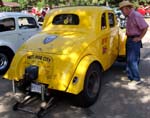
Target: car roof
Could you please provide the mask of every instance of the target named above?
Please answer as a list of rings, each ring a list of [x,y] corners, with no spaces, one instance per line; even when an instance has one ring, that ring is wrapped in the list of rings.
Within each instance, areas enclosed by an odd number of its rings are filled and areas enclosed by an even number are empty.
[[[9,17],[7,16],[12,17],[16,17],[23,16],[27,16],[30,17],[28,16],[33,17],[32,15],[19,12],[0,12],[0,18],[5,17]]]
[[[110,7],[104,6],[96,6],[92,5],[89,5],[85,6],[67,6],[57,7],[53,9],[62,8],[84,8],[82,9],[87,8],[99,8],[108,9],[112,9]]]
[[[80,11],[80,10],[85,11],[93,12],[94,13],[96,11],[101,11],[108,10],[112,10],[112,8],[105,6],[68,6],[66,7],[60,7],[52,9],[51,11],[54,11],[59,9],[60,11],[64,11],[65,12],[66,10],[69,14],[69,12]]]
[[[51,10],[50,11],[45,17],[43,24],[43,29],[49,25],[46,24],[50,24],[49,23],[54,21],[52,21],[56,15],[63,14],[75,14],[79,16],[80,18],[89,18],[86,20],[88,21],[88,19],[90,20],[89,17],[91,16],[98,15],[100,12],[100,14],[105,12],[106,11],[110,11],[114,13],[114,12],[110,7],[102,6],[66,6],[68,7],[64,6],[66,7],[61,7],[55,8]],[[81,22],[79,23],[83,24],[87,24],[84,22],[84,20]]]

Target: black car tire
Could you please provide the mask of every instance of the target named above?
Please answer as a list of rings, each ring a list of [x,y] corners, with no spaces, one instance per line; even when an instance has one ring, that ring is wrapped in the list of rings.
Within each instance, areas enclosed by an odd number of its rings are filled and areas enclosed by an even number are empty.
[[[83,91],[77,96],[76,102],[78,106],[84,107],[88,107],[96,102],[97,99],[100,91],[101,85],[101,79],[102,71],[99,65],[100,64],[94,63],[92,63],[89,67],[86,74],[85,78],[84,87]]]
[[[12,60],[12,59],[14,55],[15,54],[11,53],[6,49],[4,50],[0,50],[0,74],[4,74],[8,69]]]

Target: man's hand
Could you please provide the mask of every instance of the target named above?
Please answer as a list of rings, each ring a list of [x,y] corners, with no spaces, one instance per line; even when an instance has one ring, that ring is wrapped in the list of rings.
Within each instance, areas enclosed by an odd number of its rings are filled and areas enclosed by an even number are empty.
[[[138,42],[142,39],[138,37],[134,37],[136,38],[133,38],[134,43],[135,42]]]

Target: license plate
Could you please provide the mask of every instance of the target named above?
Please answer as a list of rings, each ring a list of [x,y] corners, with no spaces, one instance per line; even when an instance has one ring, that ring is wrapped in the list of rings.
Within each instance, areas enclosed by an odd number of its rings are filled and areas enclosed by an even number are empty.
[[[41,93],[42,87],[41,85],[33,83],[31,83],[31,92]]]

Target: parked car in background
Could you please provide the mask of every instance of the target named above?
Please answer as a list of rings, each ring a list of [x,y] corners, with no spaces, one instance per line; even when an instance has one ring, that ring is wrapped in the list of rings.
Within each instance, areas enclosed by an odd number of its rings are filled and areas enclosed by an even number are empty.
[[[145,14],[146,16],[150,16],[150,6],[146,6],[148,7],[145,7]]]
[[[76,99],[75,103],[83,107],[87,107],[91,105],[95,102],[98,97],[101,88],[102,72],[105,71],[111,67],[118,57],[123,56],[125,57],[125,38],[121,38],[116,16],[113,10],[107,7],[93,6],[77,6],[73,7],[67,7],[52,9],[45,17],[41,32],[37,34],[32,37],[21,46],[17,52],[13,60],[9,69],[3,77],[6,79],[13,80],[14,84],[13,85],[28,93],[34,92],[43,95],[50,95],[54,92],[60,91],[72,94],[74,94]],[[40,88],[43,87],[43,89]]]
[[[1,12],[0,15],[0,74],[2,74],[6,72],[16,51],[20,46],[23,43],[32,36],[41,30],[41,29],[36,19],[31,15],[22,13],[10,12]]]
[[[126,27],[126,18],[119,8],[116,7],[114,8],[113,9],[117,17],[118,24],[121,29],[127,28]]]
[[[121,10],[117,7],[113,7],[115,8],[112,8],[117,16],[120,16],[122,14]]]
[[[145,17],[146,17],[150,16],[150,6],[147,6],[143,7],[145,6],[141,6],[137,8],[137,11]]]
[[[137,8],[137,10],[141,15],[145,16],[146,14],[145,8],[143,6],[139,6],[141,7]]]

